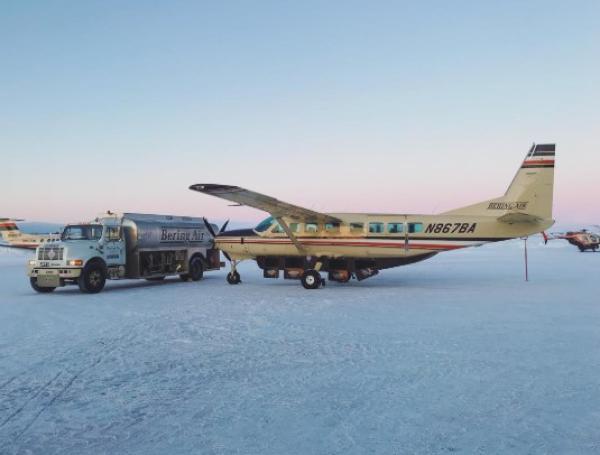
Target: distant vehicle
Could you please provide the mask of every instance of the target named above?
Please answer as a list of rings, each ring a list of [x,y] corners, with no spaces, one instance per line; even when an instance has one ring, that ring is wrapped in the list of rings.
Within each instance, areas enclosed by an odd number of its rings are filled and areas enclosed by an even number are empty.
[[[161,280],[170,275],[179,275],[183,281],[197,281],[201,279],[205,270],[218,270],[221,266],[219,251],[214,248],[214,233],[217,227],[208,223],[206,219],[178,216],[126,213],[119,215],[108,212],[91,222],[66,225],[59,241],[37,247],[35,259],[28,262],[28,274],[32,288],[37,292],[46,293],[54,291],[58,287],[76,283],[82,292],[97,293],[103,289],[107,279],[134,279]]]
[[[24,220],[7,218],[0,218],[0,246],[15,248],[34,249],[40,245],[50,242],[55,242],[60,240],[60,234],[56,233],[40,234],[30,234],[21,232],[16,223]]]
[[[600,235],[590,232],[585,229],[578,231],[571,231],[564,233],[559,233],[543,234],[545,242],[546,243],[550,240],[554,240],[561,239],[566,240],[571,244],[578,247],[581,252],[585,252],[586,250],[597,251],[600,247]]]
[[[327,271],[329,280],[345,283],[353,277],[362,280],[377,274],[380,270],[413,263],[427,259],[440,252],[481,245],[487,243],[522,237],[541,232],[554,224],[552,216],[555,152],[555,144],[534,144],[528,152],[505,194],[497,198],[436,215],[344,213],[321,213],[281,201],[271,197],[235,186],[216,184],[194,184],[189,189],[269,212],[271,216],[253,228],[219,233],[215,243],[231,261],[231,269],[226,280],[231,284],[240,284],[240,275],[235,266],[240,260],[255,259],[265,278],[278,278],[282,269],[284,278],[300,279],[305,289],[316,289],[325,284],[320,271]]]

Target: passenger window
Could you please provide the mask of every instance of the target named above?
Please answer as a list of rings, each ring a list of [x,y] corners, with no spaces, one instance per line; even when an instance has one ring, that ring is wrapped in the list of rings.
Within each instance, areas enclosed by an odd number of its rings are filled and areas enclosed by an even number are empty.
[[[351,222],[353,223],[350,223],[350,231],[354,233],[362,233],[364,230],[364,223],[355,222]]]
[[[410,223],[408,224],[409,228],[409,233],[418,233],[423,231],[423,224],[421,223]]]
[[[325,231],[329,233],[336,233],[340,231],[340,224],[338,223],[326,223],[325,226]]]
[[[300,229],[298,228],[300,227],[299,223],[290,223],[289,225],[290,231],[296,233],[294,232],[299,232]]]
[[[370,223],[369,224],[369,233],[383,233],[384,229],[384,224],[380,222],[372,222]]]
[[[278,222],[275,222],[274,226],[271,230],[272,233],[282,233],[286,232],[284,230]]]
[[[387,232],[391,234],[400,234],[404,232],[404,223],[388,223],[387,226]]]
[[[318,224],[316,223],[306,223],[305,226],[305,232],[310,233],[316,233],[318,230]]]

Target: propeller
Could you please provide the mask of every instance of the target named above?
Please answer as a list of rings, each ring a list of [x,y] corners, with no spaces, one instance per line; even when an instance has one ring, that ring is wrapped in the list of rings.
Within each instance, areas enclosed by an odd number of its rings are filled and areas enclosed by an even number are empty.
[[[227,220],[222,226],[219,231],[219,234],[223,233],[224,231],[225,233],[226,228],[228,225],[230,220]]]
[[[212,226],[205,217],[202,217],[203,221],[207,229],[213,237],[216,237],[216,234]]]
[[[229,220],[228,220],[223,224],[219,230],[218,234],[216,233],[215,232],[212,226],[205,217],[203,217],[203,221],[207,229],[213,237],[213,238],[220,234],[224,232],[229,222]],[[232,260],[228,253],[222,250],[221,251],[228,261]]]

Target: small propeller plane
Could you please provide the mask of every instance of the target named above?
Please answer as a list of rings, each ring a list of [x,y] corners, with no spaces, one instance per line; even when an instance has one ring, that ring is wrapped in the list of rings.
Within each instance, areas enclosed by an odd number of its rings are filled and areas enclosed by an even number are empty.
[[[215,239],[216,246],[222,250],[232,266],[226,280],[231,284],[238,284],[241,280],[236,267],[240,260],[255,259],[265,278],[278,278],[281,270],[286,279],[300,279],[305,289],[317,289],[325,283],[320,272],[327,272],[329,280],[344,283],[354,277],[359,281],[374,276],[381,270],[422,261],[442,252],[482,245],[486,243],[524,237],[542,232],[554,224],[552,213],[555,149],[555,144],[533,144],[505,194],[500,197],[435,215],[402,214],[322,213],[291,204],[236,186],[217,184],[193,184],[190,189],[245,206],[253,207],[267,212],[272,215],[252,229],[220,230]]]
[[[0,246],[15,248],[32,249],[36,249],[41,244],[48,242],[52,242],[60,240],[60,234],[30,234],[21,232],[15,222],[23,221],[25,220],[6,218],[0,218]]]

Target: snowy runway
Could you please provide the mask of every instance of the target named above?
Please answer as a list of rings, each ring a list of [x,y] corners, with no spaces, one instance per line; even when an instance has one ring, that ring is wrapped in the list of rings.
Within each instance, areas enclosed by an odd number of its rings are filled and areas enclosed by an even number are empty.
[[[429,453],[600,453],[600,254],[581,253],[565,244],[543,247],[538,240],[530,240],[531,283],[523,282],[521,242],[510,242],[443,254],[422,263],[386,271],[374,278],[345,285],[330,283],[322,290],[306,291],[296,281],[264,280],[261,272],[253,263],[241,264],[242,285],[227,286],[224,271],[207,274],[201,283],[127,281],[110,283],[101,295],[81,295],[76,287],[63,288],[50,295],[37,295],[30,288],[23,268],[28,254],[0,249],[0,453],[154,454]]]

